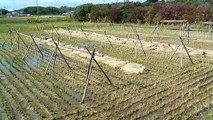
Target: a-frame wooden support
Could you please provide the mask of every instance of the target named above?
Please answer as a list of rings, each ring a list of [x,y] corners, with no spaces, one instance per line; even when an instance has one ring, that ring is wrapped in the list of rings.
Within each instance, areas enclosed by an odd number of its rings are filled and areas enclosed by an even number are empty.
[[[62,53],[59,47],[58,48],[58,43],[56,43],[57,42],[53,39],[52,39],[54,44],[55,44],[55,49],[49,59],[48,64],[45,70],[45,75],[49,74],[48,73],[49,67],[51,62],[54,56],[54,60],[53,67],[53,69],[56,63],[57,53],[58,51],[62,57],[62,58],[70,70],[72,70],[72,69],[69,64],[65,57]]]
[[[29,33],[30,36],[32,41],[25,52],[24,57],[23,55],[22,60],[24,60],[28,52],[31,48],[34,44],[41,55],[43,59],[43,57],[44,57],[42,52],[35,40],[35,37],[37,36],[33,36],[32,33]]]
[[[134,41],[134,45],[133,50],[135,53],[135,59],[138,55],[138,50],[137,45],[138,47],[138,41],[139,43],[141,48],[144,54],[146,55],[146,53],[143,47],[142,41],[140,36],[137,30],[136,29],[136,33],[137,41]]]
[[[188,50],[185,45],[183,41],[183,38],[181,37],[179,37],[180,41],[180,45],[179,46],[178,45],[176,49],[172,55],[170,59],[172,59],[179,47],[180,51],[180,64],[182,68],[183,66],[183,49],[184,49],[191,63],[191,64],[195,64],[194,63],[188,51]]]
[[[23,44],[24,44],[26,48],[28,47],[26,43],[22,38],[18,30],[15,31],[17,35],[18,49],[19,47],[19,41],[21,40]]]
[[[113,86],[112,82],[109,77],[108,77],[106,73],[99,64],[96,60],[95,57],[95,53],[96,49],[94,49],[92,53],[89,51],[90,50],[86,48],[88,52],[91,56],[91,57],[88,68],[86,77],[85,82],[86,82],[85,85],[83,95],[81,101],[81,105],[83,103],[86,96],[86,93],[88,88],[89,82],[92,72],[93,66],[92,68],[93,64],[93,60],[95,62],[98,67],[107,79],[109,83],[109,84]]]

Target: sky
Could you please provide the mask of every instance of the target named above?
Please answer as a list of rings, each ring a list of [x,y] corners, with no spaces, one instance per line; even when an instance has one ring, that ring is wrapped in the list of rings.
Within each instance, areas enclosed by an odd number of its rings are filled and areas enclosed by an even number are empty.
[[[91,3],[96,4],[103,3],[107,3],[118,2],[116,1],[121,2],[125,0],[37,0],[38,1],[38,5],[41,6],[53,6],[57,7],[64,6],[74,7],[82,4]],[[4,0],[0,0],[0,8],[4,8],[8,10],[15,10],[26,7],[31,6],[36,6],[37,4],[36,5],[36,0]],[[146,0],[128,0],[131,1],[138,1],[143,2]]]

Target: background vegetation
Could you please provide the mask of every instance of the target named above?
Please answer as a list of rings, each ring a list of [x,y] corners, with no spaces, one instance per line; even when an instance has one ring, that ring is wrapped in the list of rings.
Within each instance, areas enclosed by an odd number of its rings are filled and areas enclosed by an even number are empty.
[[[65,6],[59,8],[55,7],[27,7],[16,11],[26,14],[37,15],[37,14],[42,15],[58,15],[70,11],[75,11],[74,16],[71,16],[71,20],[83,22],[108,22],[121,23],[125,22],[138,23],[156,23],[163,19],[178,20],[184,19],[189,21],[191,23],[196,23],[202,21],[213,21],[213,0],[163,0],[159,3],[158,0],[148,0],[144,3],[138,2],[125,2],[106,4],[95,4],[95,5],[90,3],[81,5],[74,8]],[[4,9],[0,9],[0,15],[6,15],[9,11]],[[37,12],[38,9],[38,14]]]
[[[76,10],[75,15],[74,17],[76,21],[82,21],[103,22],[115,22],[120,23],[124,22],[143,23],[154,23],[158,22],[163,19],[165,19],[178,20],[183,19],[187,20],[192,23],[193,22],[206,21],[213,20],[213,4],[212,0],[171,0],[159,2],[155,2],[158,0],[146,0],[148,1],[143,3],[137,2],[113,3],[111,4],[100,4],[96,5],[90,4],[85,4],[77,7]]]

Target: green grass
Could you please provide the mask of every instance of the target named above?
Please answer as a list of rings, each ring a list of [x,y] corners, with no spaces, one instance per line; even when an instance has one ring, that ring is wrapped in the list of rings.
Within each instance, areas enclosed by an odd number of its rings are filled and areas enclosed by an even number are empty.
[[[210,113],[209,111],[207,118],[206,116],[206,120],[213,120],[213,111],[212,111]]]
[[[15,23],[27,23],[27,20],[32,18],[36,18],[37,20],[37,17],[36,16],[30,17],[32,16],[28,17],[0,17],[0,24]],[[61,21],[65,21],[68,19],[66,17],[62,17],[52,16],[54,17],[48,16],[50,17],[39,17],[38,19],[42,21],[40,22],[54,22]]]

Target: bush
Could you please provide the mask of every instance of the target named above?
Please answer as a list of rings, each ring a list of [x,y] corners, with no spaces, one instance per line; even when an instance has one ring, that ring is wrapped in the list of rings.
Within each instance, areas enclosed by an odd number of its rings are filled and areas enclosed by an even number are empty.
[[[29,18],[28,20],[27,18],[27,23],[41,23],[42,21],[40,19],[36,18]]]
[[[112,6],[112,7],[109,11],[108,15],[111,22],[121,22],[122,20],[121,14],[117,6]]]

